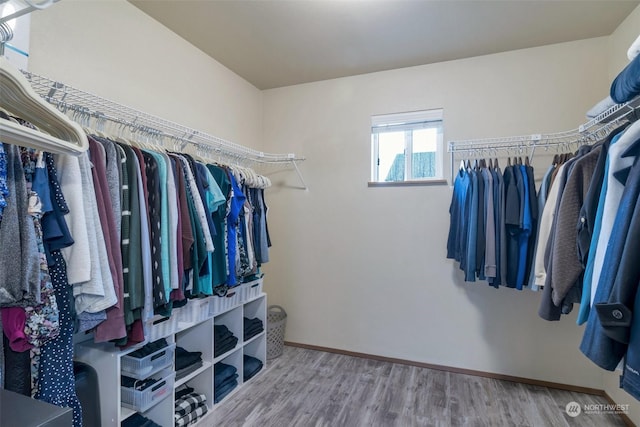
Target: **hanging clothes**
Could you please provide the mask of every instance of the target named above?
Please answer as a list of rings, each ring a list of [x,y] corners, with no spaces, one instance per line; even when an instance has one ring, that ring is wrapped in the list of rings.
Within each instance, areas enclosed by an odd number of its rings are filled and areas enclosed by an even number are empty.
[[[219,204],[217,209],[213,211],[212,218],[214,225],[219,232],[216,236],[215,247],[218,249],[214,251],[212,258],[213,264],[212,285],[214,288],[226,284],[229,273],[228,252],[228,226],[227,217],[230,205],[230,201],[232,196],[231,183],[225,170],[217,165],[207,165],[209,171],[220,189],[222,194],[225,198],[225,202]]]
[[[458,261],[461,269],[465,272],[465,281],[485,280],[493,287],[505,286],[521,290],[526,285],[525,280],[533,264],[532,237],[537,221],[537,206],[531,206],[537,197],[533,183],[533,168],[526,165],[508,165],[502,173],[496,162],[495,167],[480,166],[476,169],[460,168],[454,183],[454,190],[449,210],[451,219],[447,244],[447,257]]]
[[[28,198],[22,165],[19,150],[16,146],[4,146],[7,157],[7,185],[8,191],[11,196],[7,198],[7,205],[4,209],[2,219],[0,223],[0,248],[12,248],[11,252],[4,249],[0,255],[0,283],[4,284],[0,292],[0,306],[23,306],[36,304],[36,294],[39,283],[40,262],[36,236],[32,221],[27,212]],[[20,257],[16,258],[14,253],[21,253]]]
[[[586,145],[581,147],[577,155],[566,164],[566,168],[560,181],[558,199],[555,204],[555,213],[548,246],[545,266],[547,273],[545,277],[543,294],[539,314],[547,320],[559,320],[562,314],[567,314],[571,311],[573,304],[580,301],[581,284],[583,269],[577,251],[577,228],[579,213],[596,165],[601,149],[600,145],[594,147]],[[553,274],[548,273],[553,270]]]
[[[551,185],[551,177],[553,172],[557,165],[555,164],[550,165],[543,177],[538,194],[537,202],[538,206],[538,217],[536,227],[536,233],[538,238],[534,239],[534,244],[530,251],[533,258],[531,262],[531,267],[529,275],[528,283],[532,291],[538,291],[540,288],[536,282],[536,258],[543,255],[538,255],[538,248],[541,247],[540,242],[540,237],[545,235],[545,243],[548,238],[548,232],[542,230],[542,222],[548,195]],[[552,223],[548,223],[550,227]]]
[[[147,182],[147,197],[151,246],[152,264],[154,309],[157,310],[169,302],[169,294],[166,293],[167,287],[164,283],[164,276],[162,272],[161,229],[161,212],[162,210],[160,196],[160,175],[156,159],[150,153],[144,152],[140,152],[137,156],[141,156],[144,162],[145,174]]]
[[[621,260],[627,256],[633,256],[629,252],[625,253],[625,244],[628,239],[638,239],[630,227],[640,189],[640,167],[637,160],[640,141],[640,122],[634,122],[617,140],[613,140],[609,149],[606,182],[602,213],[597,241],[594,253],[594,263],[591,294],[593,299],[580,349],[590,359],[603,369],[614,370],[627,349],[626,338],[621,340],[619,336],[611,337],[603,326],[626,325],[633,312],[635,295],[626,297],[624,303],[612,310],[607,310],[608,304],[621,301],[610,300],[616,279],[620,273],[620,280],[635,280],[624,275],[625,269],[620,270]],[[592,309],[602,303],[600,311]],[[638,289],[636,282],[634,292]]]
[[[116,304],[106,309],[107,319],[98,325],[95,332],[96,342],[125,338],[126,334],[124,318],[124,299],[122,260],[121,248],[112,205],[109,195],[109,187],[106,172],[106,152],[103,145],[89,137],[91,162],[93,166],[92,174],[96,191],[96,196],[99,219],[105,240],[110,269],[117,300]]]
[[[62,255],[59,249],[53,249],[49,257],[53,262],[49,266],[57,304],[59,308],[59,321],[60,329],[59,334],[56,338],[45,343],[41,351],[39,361],[39,377],[38,388],[35,398],[62,407],[71,407],[73,411],[73,427],[80,427],[82,423],[82,409],[75,390],[75,378],[73,372],[73,332],[74,326],[71,311],[70,288],[66,275],[66,266]],[[49,155],[44,155],[49,175],[52,204],[54,208],[51,215],[58,217],[58,221],[50,221],[46,224],[59,224],[63,222],[61,217],[68,208],[57,180],[57,174],[53,158]],[[45,242],[52,232],[58,241],[71,241],[70,234],[62,240],[57,227],[49,229],[48,225],[42,224]]]

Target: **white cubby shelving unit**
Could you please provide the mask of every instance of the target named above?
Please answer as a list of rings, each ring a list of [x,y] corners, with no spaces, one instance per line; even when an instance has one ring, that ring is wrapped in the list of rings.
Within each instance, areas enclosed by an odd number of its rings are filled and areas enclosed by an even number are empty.
[[[170,319],[157,317],[148,324],[148,341],[123,351],[109,343],[96,344],[87,340],[75,345],[75,359],[90,365],[98,372],[101,418],[102,426],[120,426],[121,422],[137,412],[163,426],[174,425],[174,390],[185,384],[207,397],[207,405],[209,413],[241,388],[251,383],[255,376],[245,383],[243,379],[243,363],[244,355],[255,357],[263,363],[263,372],[266,365],[266,313],[267,307],[266,294],[262,292],[262,278],[232,288],[226,297],[211,296],[206,298],[190,300],[186,306],[173,310]],[[238,386],[218,403],[214,403],[214,364],[220,362],[235,366],[238,374]],[[174,353],[177,346],[189,351],[197,351],[202,353],[203,366],[181,378],[176,378]],[[225,325],[239,339],[236,347],[215,358],[214,325]],[[122,388],[121,375],[140,379],[153,378],[158,382],[142,392],[133,391]],[[166,339],[168,346],[153,353],[142,359],[133,359],[127,355],[146,344],[162,338]],[[251,319],[259,317],[265,330],[244,342],[244,317]]]

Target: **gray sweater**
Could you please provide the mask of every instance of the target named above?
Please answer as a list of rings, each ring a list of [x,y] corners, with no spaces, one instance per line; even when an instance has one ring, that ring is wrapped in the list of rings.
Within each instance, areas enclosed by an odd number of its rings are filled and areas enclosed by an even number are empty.
[[[39,286],[40,260],[33,221],[28,212],[28,198],[25,178],[18,147],[6,144],[5,149],[7,156],[7,183],[9,194],[0,225],[0,307],[35,305],[36,301],[37,290]]]

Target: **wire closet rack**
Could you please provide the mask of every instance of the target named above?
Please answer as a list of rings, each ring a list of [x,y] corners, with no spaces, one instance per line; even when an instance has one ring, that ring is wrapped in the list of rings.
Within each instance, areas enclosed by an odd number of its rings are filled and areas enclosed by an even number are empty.
[[[577,144],[593,143],[604,138],[613,130],[624,122],[637,119],[640,102],[640,96],[624,104],[616,104],[575,129],[554,133],[503,137],[454,141],[448,141],[448,150],[451,162],[451,184],[455,177],[455,160],[456,153],[462,153],[472,157],[481,157],[496,153],[500,151],[504,151],[528,155],[532,159],[538,146],[547,149],[553,147],[559,147],[566,150]]]
[[[192,151],[202,157],[223,163],[245,166],[265,175],[275,172],[290,169],[294,169],[305,191],[307,186],[297,163],[306,159],[293,153],[279,154],[267,153],[234,143],[153,115],[132,108],[37,74],[26,71],[22,71],[36,93],[69,117],[83,126],[103,130],[106,123],[111,123],[120,132],[124,132],[134,139],[143,140],[163,148],[181,152],[191,146]]]

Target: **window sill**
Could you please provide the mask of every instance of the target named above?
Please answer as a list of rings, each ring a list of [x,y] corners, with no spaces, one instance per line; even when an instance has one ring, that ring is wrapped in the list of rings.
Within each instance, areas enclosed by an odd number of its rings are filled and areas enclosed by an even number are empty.
[[[368,182],[368,187],[403,187],[426,186],[435,186],[448,185],[447,179],[431,179],[429,180],[422,180],[404,181],[382,182]]]

